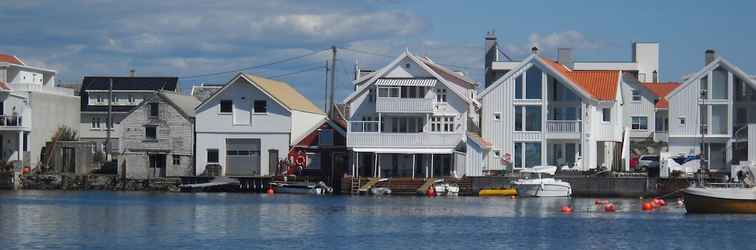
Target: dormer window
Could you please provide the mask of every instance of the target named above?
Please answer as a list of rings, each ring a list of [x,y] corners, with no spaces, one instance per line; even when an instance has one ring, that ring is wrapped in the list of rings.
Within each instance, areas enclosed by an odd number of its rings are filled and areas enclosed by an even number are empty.
[[[150,103],[149,106],[149,111],[150,117],[157,117],[159,114],[159,103]]]
[[[220,113],[232,113],[232,107],[233,105],[232,100],[221,100],[220,103]]]
[[[632,101],[636,102],[641,101],[641,97],[640,92],[639,90],[632,90]]]

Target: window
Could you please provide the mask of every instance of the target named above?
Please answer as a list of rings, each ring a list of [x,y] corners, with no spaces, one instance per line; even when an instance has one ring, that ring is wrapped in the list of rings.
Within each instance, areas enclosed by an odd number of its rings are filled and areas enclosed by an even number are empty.
[[[700,98],[703,99],[707,99],[708,97],[708,78],[709,77],[705,76],[699,80],[701,81],[699,82],[701,91],[700,94]]]
[[[440,88],[438,89],[436,89],[436,101],[439,102],[447,102],[447,93],[446,89]]]
[[[207,162],[210,163],[218,163],[219,157],[218,153],[218,149],[207,149]]]
[[[454,132],[455,129],[454,118],[453,116],[435,116],[431,117],[431,131],[436,132]]]
[[[93,117],[92,120],[91,128],[96,129],[102,128],[101,127],[101,121],[100,117]]]
[[[159,116],[159,103],[150,103],[149,106],[149,114],[151,117],[155,117]]]
[[[267,113],[267,101],[263,100],[255,100],[254,103],[254,113]]]
[[[156,140],[157,138],[157,127],[155,126],[146,126],[145,129],[145,138],[148,140]]]
[[[221,100],[220,103],[220,112],[223,113],[232,113],[232,104],[233,106],[232,100]]]
[[[542,95],[542,75],[541,70],[537,67],[533,66],[527,70],[526,75],[525,92],[525,99],[541,99]]]
[[[134,103],[135,101],[134,97],[132,96],[134,95],[128,95],[128,102],[130,103]]]
[[[495,112],[494,115],[494,120],[498,121],[501,120],[501,113],[499,112]]]
[[[541,131],[541,106],[515,106],[515,131]]]
[[[640,92],[639,90],[632,90],[632,101],[641,101],[641,97]]]
[[[602,121],[605,122],[610,122],[611,120],[611,109],[609,108],[603,108],[602,111]]]
[[[101,95],[96,95],[95,98],[96,98],[96,102],[98,103],[102,103],[104,102],[103,100],[103,96]]]
[[[685,126],[686,122],[686,118],[684,117],[678,117],[679,123],[681,126]]]
[[[541,142],[515,142],[514,146],[515,150],[513,156],[514,156],[515,168],[529,168],[541,165]]]
[[[173,165],[180,165],[181,159],[182,158],[178,155],[173,155],[172,158]]]
[[[635,117],[631,117],[632,121],[632,123],[631,128],[634,130],[647,130],[648,128],[648,117],[638,116],[633,116]]]
[[[712,105],[711,112],[711,134],[718,134],[723,135],[728,134],[729,130],[728,124],[729,118],[728,105]]]
[[[399,97],[400,95],[400,88],[398,87],[382,87],[378,88],[378,96],[381,97]]]
[[[120,100],[119,99],[117,95],[111,95],[111,102],[116,103]]]
[[[523,97],[523,82],[522,78],[525,76],[521,75],[515,79],[515,99],[522,99]]]
[[[728,90],[729,92],[728,83],[728,78],[729,72],[720,67],[712,72],[712,80],[710,84],[711,89],[711,93],[710,95],[711,99],[728,99]]]

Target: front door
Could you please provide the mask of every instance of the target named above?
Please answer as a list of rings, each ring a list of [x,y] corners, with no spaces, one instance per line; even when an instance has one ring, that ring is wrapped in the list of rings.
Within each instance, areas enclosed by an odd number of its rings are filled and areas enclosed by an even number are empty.
[[[278,163],[279,161],[278,150],[272,149],[268,151],[269,155],[269,171],[268,175],[273,176],[277,175],[278,173]]]

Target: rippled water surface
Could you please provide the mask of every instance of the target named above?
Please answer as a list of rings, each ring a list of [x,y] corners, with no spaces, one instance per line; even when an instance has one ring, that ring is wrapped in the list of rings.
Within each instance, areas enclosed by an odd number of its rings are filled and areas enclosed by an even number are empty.
[[[640,212],[640,199],[612,199],[619,208],[617,213],[603,213],[595,207],[593,199],[523,199],[464,197],[355,197],[343,196],[321,197],[292,195],[226,194],[213,193],[208,194],[114,192],[63,192],[23,191],[19,192],[0,192],[0,249],[31,249],[35,248],[82,249],[343,249],[594,249],[753,249],[756,244],[756,215],[686,215],[684,209],[668,206],[653,212]],[[559,213],[559,207],[569,203],[577,210],[569,215]]]

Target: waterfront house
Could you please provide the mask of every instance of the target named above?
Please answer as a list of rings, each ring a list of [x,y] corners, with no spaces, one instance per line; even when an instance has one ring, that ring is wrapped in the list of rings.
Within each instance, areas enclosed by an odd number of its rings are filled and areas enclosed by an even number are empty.
[[[299,138],[295,139],[288,153],[288,162],[291,167],[287,174],[293,174],[307,176],[320,176],[325,183],[336,190],[340,190],[342,178],[349,163],[349,155],[346,146],[346,123],[341,117],[341,112],[335,108],[333,119],[329,118],[323,118]]]
[[[659,83],[651,82],[649,83],[642,83],[642,86],[647,90],[651,92],[655,98],[653,105],[653,111],[654,117],[648,121],[653,121],[653,125],[648,125],[649,131],[653,126],[653,139],[657,142],[667,142],[668,140],[669,116],[668,115],[669,103],[665,96],[682,84],[675,82],[667,82]],[[635,118],[631,118],[630,121],[633,128],[639,124]],[[632,98],[634,98],[635,92],[631,92]],[[643,105],[647,105],[644,98]],[[648,108],[644,106],[644,110],[648,110]],[[628,121],[626,119],[626,127]]]
[[[172,176],[191,176],[195,175],[193,158],[194,146],[194,108],[201,102],[194,97],[179,95],[173,92],[157,92],[149,96],[145,96],[144,101],[133,109],[121,120],[119,142],[121,151],[119,163],[119,174],[129,178],[141,179]]]
[[[756,108],[756,81],[740,68],[721,57],[716,55],[715,50],[707,50],[705,54],[705,63],[704,67],[686,78],[681,85],[666,96],[669,103],[669,152],[671,156],[680,155],[701,154],[708,163],[708,167],[713,171],[729,172],[733,162],[748,161],[748,128],[748,124],[756,123],[756,116],[753,112]]]
[[[178,79],[174,77],[138,77],[132,76],[85,76],[82,81],[80,92],[80,111],[81,115],[79,129],[81,139],[95,141],[104,146],[107,134],[109,82],[112,78],[112,97],[110,101],[112,108],[112,122],[110,151],[115,154],[119,153],[119,136],[121,135],[120,122],[129,112],[144,100],[153,96],[155,91],[168,91],[178,93],[177,86]]]
[[[280,160],[285,159],[291,145],[324,119],[325,114],[298,91],[287,83],[253,75],[240,73],[196,107],[196,175],[218,174],[229,176],[265,176],[275,174]]]
[[[627,155],[621,155],[624,146],[623,111],[621,89],[623,82],[635,77],[631,74],[626,74],[621,70],[578,70],[562,57],[562,61],[552,60],[539,54],[537,48],[533,48],[533,53],[483,90],[478,97],[482,107],[480,117],[481,135],[490,145],[490,151],[481,153],[478,148],[468,146],[468,155],[478,157],[482,154],[483,161],[474,160],[469,162],[478,162],[484,165],[474,167],[494,172],[503,170],[528,168],[540,165],[564,166],[584,170],[602,167],[609,169],[622,167],[622,159],[629,160]]]
[[[56,81],[56,71],[49,69],[28,65],[16,56],[0,54],[0,160],[7,162],[21,162],[15,166],[25,166],[36,167],[41,160],[40,156],[45,145],[62,125],[77,129],[79,122],[79,115],[78,108],[79,98],[75,96],[72,89],[58,87]]]
[[[355,176],[427,178],[437,176],[446,176],[481,175],[481,172],[468,172],[465,163],[465,148],[466,132],[470,124],[477,120],[475,111],[477,104],[474,100],[477,83],[464,77],[461,73],[452,71],[426,57],[417,56],[407,51],[400,55],[387,65],[376,71],[356,70],[354,85],[355,91],[344,100],[345,110],[344,115],[348,121],[347,138],[347,146],[353,153],[353,165],[348,174]]]

